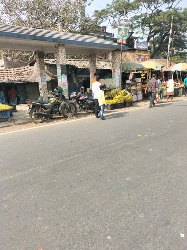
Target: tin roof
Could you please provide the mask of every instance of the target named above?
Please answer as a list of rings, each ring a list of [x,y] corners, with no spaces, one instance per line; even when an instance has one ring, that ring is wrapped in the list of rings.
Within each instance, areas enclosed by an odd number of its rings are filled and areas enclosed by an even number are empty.
[[[0,49],[4,50],[11,49],[29,51],[43,51],[49,53],[53,53],[55,48],[55,44],[61,44],[65,45],[67,55],[68,54],[80,54],[85,55],[103,53],[114,50],[119,49],[120,51],[120,45],[115,43],[112,41],[107,41],[103,39],[92,36],[78,34],[61,32],[48,30],[39,29],[1,24],[0,27]],[[125,50],[129,47],[123,45],[123,49]]]

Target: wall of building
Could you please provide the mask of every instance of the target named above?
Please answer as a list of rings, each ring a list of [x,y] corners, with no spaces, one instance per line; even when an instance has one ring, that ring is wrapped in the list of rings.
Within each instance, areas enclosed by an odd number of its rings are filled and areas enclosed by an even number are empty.
[[[122,56],[122,60],[123,62],[132,61],[139,62],[143,62],[150,59],[150,51],[145,50],[139,51],[141,50],[129,50],[127,51],[123,51]]]

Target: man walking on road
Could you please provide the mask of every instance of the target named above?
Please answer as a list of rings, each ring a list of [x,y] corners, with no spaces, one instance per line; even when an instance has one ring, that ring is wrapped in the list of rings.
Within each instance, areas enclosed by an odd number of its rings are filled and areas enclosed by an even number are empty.
[[[101,86],[100,80],[100,76],[98,75],[96,75],[96,80],[92,85],[93,98],[95,99],[95,115],[98,119],[98,115],[99,105],[98,100],[100,89],[100,84]]]
[[[184,93],[186,97],[187,89],[187,75],[185,75],[184,82]]]
[[[158,90],[158,83],[156,79],[156,75],[154,74],[153,74],[151,79],[147,84],[147,88],[150,95],[150,101],[149,108],[150,108],[155,105],[154,101],[156,97],[156,93]]]

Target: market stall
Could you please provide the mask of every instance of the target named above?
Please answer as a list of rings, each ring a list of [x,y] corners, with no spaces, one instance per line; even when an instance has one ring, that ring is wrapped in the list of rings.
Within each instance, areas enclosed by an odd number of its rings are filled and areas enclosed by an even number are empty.
[[[170,66],[166,71],[166,72],[170,72],[170,75],[172,72],[172,78],[173,76],[175,86],[174,89],[174,96],[179,96],[179,97],[183,95],[184,95],[184,83],[182,79],[183,79],[183,74],[186,74],[187,72],[187,63],[177,63],[177,64]],[[164,87],[165,89],[165,93],[166,91],[166,86],[167,82],[166,84],[165,81],[163,85],[165,85]]]
[[[141,74],[145,69],[145,68],[142,64],[134,62],[123,62],[122,65],[123,74],[126,74],[128,77],[128,79],[126,80],[124,88],[131,94],[133,99],[132,101],[134,102],[139,101],[143,99],[142,88]]]
[[[10,119],[11,116],[12,106],[10,106],[6,104],[0,104],[0,121],[2,121]]]
[[[132,100],[133,100],[132,96],[127,90],[123,89],[124,90],[111,89],[111,91],[107,91],[105,96],[106,102],[106,108],[110,110],[119,108],[128,107],[132,105]]]

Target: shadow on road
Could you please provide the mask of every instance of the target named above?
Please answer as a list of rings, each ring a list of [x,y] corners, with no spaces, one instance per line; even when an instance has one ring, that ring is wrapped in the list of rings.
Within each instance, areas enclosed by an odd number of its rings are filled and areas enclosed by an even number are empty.
[[[123,112],[125,113],[117,113],[107,114],[106,117],[107,121],[109,119],[119,118],[123,117],[127,115],[127,112]]]
[[[153,107],[155,108],[162,107],[166,107],[171,105],[173,103],[167,103],[163,104],[157,104]]]

